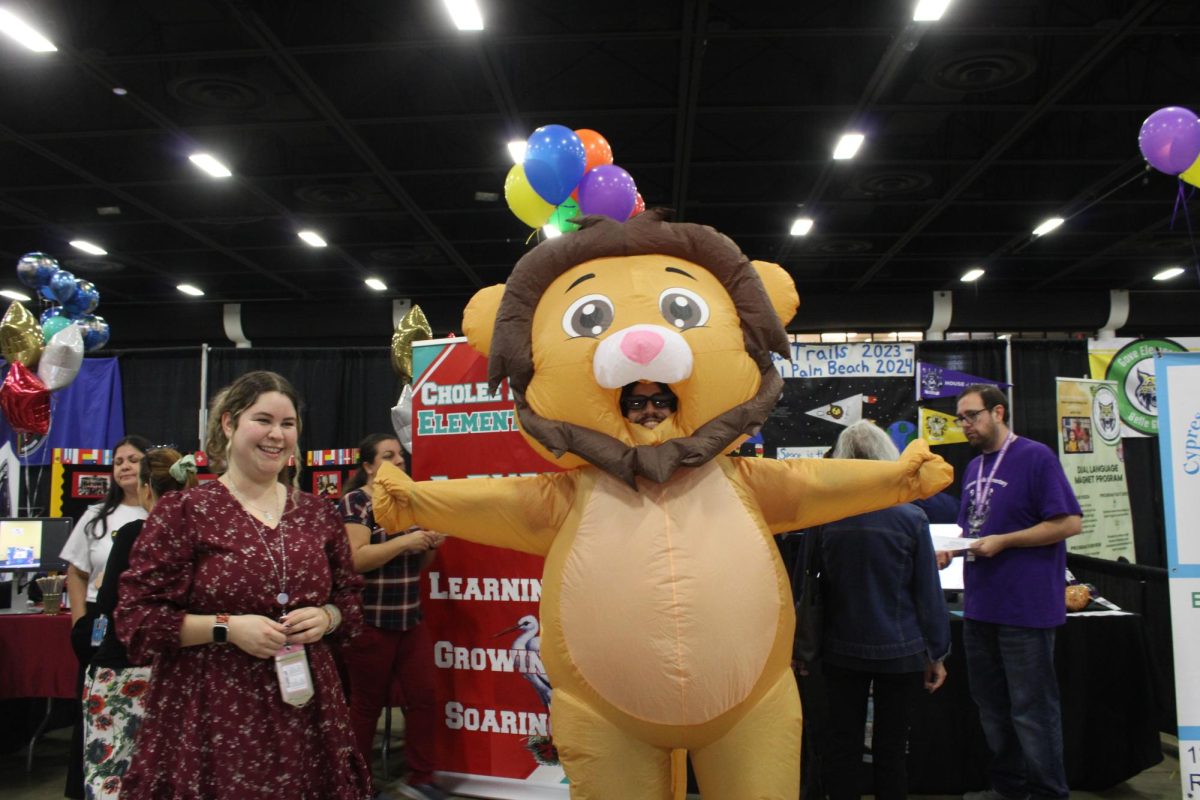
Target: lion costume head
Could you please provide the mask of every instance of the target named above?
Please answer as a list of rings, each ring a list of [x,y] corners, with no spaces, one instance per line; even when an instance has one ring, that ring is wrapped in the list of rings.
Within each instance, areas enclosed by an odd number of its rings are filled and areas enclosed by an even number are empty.
[[[493,390],[507,377],[514,396],[521,431],[536,451],[567,469],[589,462],[634,486],[638,475],[662,483],[680,466],[696,466],[729,449],[760,428],[782,391],[782,380],[771,364],[771,352],[790,355],[784,327],[800,303],[791,277],[779,265],[750,261],[729,238],[704,225],[665,222],[665,212],[650,210],[624,223],[597,216],[582,218],[579,231],[539,245],[518,262],[506,284],[479,291],[464,312],[464,331],[473,347],[489,356],[489,380]],[[636,380],[666,383],[678,398],[678,412],[653,430],[627,422],[619,406],[621,387]]]

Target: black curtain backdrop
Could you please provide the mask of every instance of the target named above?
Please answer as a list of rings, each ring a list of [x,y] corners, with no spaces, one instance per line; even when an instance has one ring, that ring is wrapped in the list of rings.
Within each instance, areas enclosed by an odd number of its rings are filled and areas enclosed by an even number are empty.
[[[1018,433],[1045,444],[1057,452],[1058,431],[1056,379],[1060,377],[1090,378],[1086,340],[1012,340],[1013,427]]]
[[[125,429],[128,434],[140,434],[156,444],[171,444],[185,453],[199,448],[198,426],[200,399],[202,350],[198,347],[155,350],[115,351],[120,369],[125,409]]]

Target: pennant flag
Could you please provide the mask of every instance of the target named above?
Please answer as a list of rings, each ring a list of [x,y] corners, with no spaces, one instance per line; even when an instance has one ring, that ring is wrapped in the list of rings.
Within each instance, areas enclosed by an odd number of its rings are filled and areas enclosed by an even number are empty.
[[[920,436],[932,446],[956,443],[965,443],[967,440],[962,430],[957,426],[953,415],[921,407],[919,411],[919,424]]]
[[[974,384],[983,384],[995,386],[999,388],[1008,388],[1010,384],[976,376],[923,362],[917,362],[916,378],[917,399],[921,400],[948,397],[956,397],[968,386]]]
[[[876,396],[859,394],[844,398],[833,403],[808,410],[806,414],[843,426],[849,426],[863,419],[863,405],[876,403]]]

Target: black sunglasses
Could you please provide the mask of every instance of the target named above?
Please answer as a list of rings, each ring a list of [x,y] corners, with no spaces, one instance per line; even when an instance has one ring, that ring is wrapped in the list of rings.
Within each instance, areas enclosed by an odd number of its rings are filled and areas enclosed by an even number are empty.
[[[674,395],[664,394],[657,394],[652,396],[631,396],[621,400],[622,409],[626,412],[631,411],[639,411],[645,409],[648,403],[652,403],[656,409],[666,409],[675,410],[677,403],[677,399]]]

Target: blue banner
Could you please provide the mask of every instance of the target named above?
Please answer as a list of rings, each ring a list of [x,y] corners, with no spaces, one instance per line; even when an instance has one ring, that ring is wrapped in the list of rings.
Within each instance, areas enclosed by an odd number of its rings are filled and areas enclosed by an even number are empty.
[[[49,465],[54,448],[108,449],[125,434],[121,377],[117,358],[85,358],[76,379],[67,387],[51,395],[51,423],[49,433],[44,437],[34,437],[23,450],[18,449],[15,433],[4,418],[0,417],[0,442],[8,441],[23,463],[31,465]],[[3,375],[7,375],[8,365],[4,364]]]

